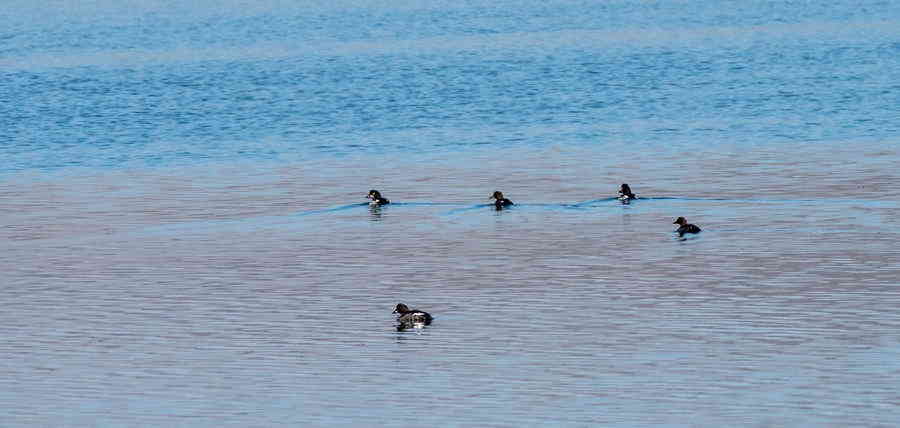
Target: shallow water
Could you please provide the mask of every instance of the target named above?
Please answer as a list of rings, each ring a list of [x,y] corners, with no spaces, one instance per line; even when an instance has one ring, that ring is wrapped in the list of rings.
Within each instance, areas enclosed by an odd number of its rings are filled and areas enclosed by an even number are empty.
[[[900,417],[899,252],[898,55],[900,13],[894,3],[837,1],[801,6],[766,2],[643,2],[461,3],[450,6],[408,2],[389,7],[356,1],[283,8],[277,1],[224,11],[158,2],[129,9],[99,1],[96,14],[73,11],[60,15],[24,3],[7,12],[0,86],[0,134],[1,314],[0,418],[5,426],[325,426],[399,426],[414,422],[447,426],[617,425],[622,426],[894,426]],[[390,311],[400,301],[433,314],[431,327],[398,332]],[[677,215],[701,226],[704,232],[681,241],[672,233]],[[498,188],[518,205],[500,212],[492,210],[487,197]],[[642,198],[626,206],[612,199],[622,181]],[[363,202],[373,187],[395,202],[375,210]]]

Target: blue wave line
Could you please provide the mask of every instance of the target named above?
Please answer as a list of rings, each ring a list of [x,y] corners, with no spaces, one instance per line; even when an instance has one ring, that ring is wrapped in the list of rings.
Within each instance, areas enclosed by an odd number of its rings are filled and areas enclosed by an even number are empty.
[[[493,204],[478,204],[470,206],[466,207],[460,208],[448,211],[445,215],[451,215],[474,210],[487,208],[489,207],[493,208]]]
[[[331,208],[314,210],[304,211],[296,214],[296,216],[307,216],[311,215],[342,211],[360,207],[368,206],[369,203],[364,202],[362,203],[352,204]]]
[[[386,206],[452,206],[461,205],[458,203],[436,202],[393,202]]]
[[[652,201],[717,201],[721,202],[793,204],[822,203],[855,204],[887,206],[898,206],[897,202],[889,201],[822,199],[746,199],[712,198],[672,197],[641,197],[631,201],[631,205]],[[505,209],[528,208],[556,208],[581,210],[606,206],[622,206],[617,197],[609,197],[572,203],[519,203]],[[296,216],[306,216],[331,213],[369,206],[369,203],[364,202],[330,208],[304,211],[296,214]],[[381,208],[400,207],[457,206],[462,204],[447,202],[394,202]],[[476,204],[453,209],[443,214],[450,215],[487,208],[493,208],[493,204]]]

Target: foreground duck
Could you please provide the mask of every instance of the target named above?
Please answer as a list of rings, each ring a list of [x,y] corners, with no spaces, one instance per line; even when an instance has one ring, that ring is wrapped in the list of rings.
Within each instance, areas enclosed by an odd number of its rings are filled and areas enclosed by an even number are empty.
[[[400,327],[417,327],[431,324],[433,317],[426,312],[414,309],[409,309],[407,305],[400,303],[397,304],[393,313],[398,314],[397,320],[400,324]]]
[[[633,200],[638,198],[631,190],[630,186],[628,184],[622,183],[618,192],[619,196],[618,198],[622,203],[626,204]]]
[[[489,199],[494,199],[495,201],[494,203],[495,209],[500,210],[507,207],[515,205],[512,201],[504,197],[503,193],[499,191],[495,191]]]
[[[683,236],[688,233],[695,234],[701,232],[701,229],[697,226],[693,224],[689,224],[684,217],[679,217],[672,223],[680,226],[676,231],[680,237],[684,237]]]
[[[390,203],[390,201],[382,196],[378,190],[373,189],[368,192],[367,198],[372,200],[369,204],[376,206],[385,205]]]

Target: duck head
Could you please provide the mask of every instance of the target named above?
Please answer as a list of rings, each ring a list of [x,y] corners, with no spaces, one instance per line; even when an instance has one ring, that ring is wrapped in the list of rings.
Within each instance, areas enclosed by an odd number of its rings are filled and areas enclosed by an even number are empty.
[[[684,217],[679,217],[673,222],[673,224],[684,225],[688,223]]]
[[[410,311],[408,307],[404,304],[402,303],[398,303],[400,304],[397,304],[393,312],[393,313],[397,313],[401,314],[406,313]]]

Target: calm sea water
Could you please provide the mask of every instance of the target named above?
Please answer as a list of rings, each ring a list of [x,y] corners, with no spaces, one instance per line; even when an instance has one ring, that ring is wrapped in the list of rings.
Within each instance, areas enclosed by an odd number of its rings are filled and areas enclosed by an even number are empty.
[[[12,2],[0,14],[0,361],[0,425],[7,426],[536,426],[895,426],[900,424],[900,86],[900,2],[836,0],[817,2],[659,0],[400,2],[169,2]],[[391,310],[399,301],[432,312],[436,321],[424,329],[397,331]],[[684,241],[672,235],[676,216],[685,216],[705,231]],[[492,191],[501,190],[519,205],[497,213],[486,204]],[[643,198],[627,206],[610,199],[625,181]],[[371,187],[396,203],[374,210],[363,203]]]

